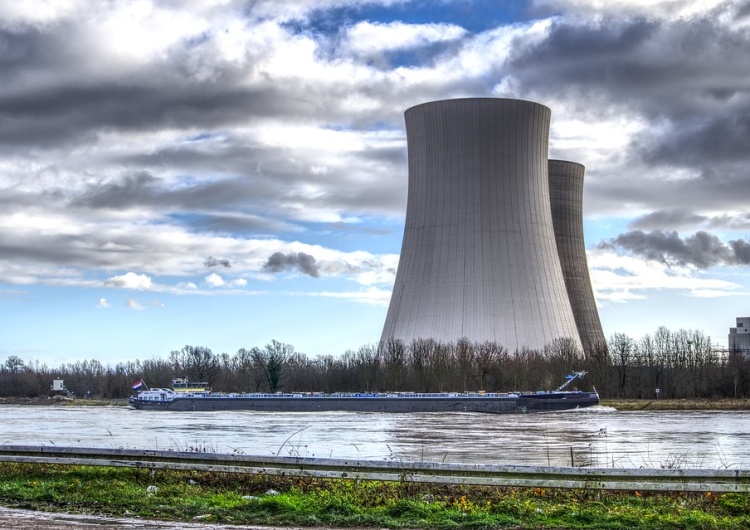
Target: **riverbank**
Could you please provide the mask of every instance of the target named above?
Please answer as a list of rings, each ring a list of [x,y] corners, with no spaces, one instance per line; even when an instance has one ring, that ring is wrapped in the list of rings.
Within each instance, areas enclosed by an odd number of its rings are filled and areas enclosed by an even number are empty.
[[[0,505],[27,509],[120,517],[140,517],[172,521],[196,521],[227,524],[322,527],[460,529],[493,528],[535,528],[598,529],[625,528],[644,530],[662,528],[747,528],[750,523],[750,498],[743,494],[616,492],[422,484],[391,482],[308,479],[201,472],[4,463],[0,467]]]
[[[639,411],[643,410],[664,411],[729,411],[750,410],[750,399],[723,399],[670,399],[648,400],[633,400],[601,399],[601,405],[614,408],[620,411]]]
[[[76,399],[63,396],[55,396],[53,397],[39,397],[35,398],[13,397],[8,397],[0,398],[0,405],[23,405],[46,406],[65,406],[69,407],[88,406],[128,406],[128,399]]]

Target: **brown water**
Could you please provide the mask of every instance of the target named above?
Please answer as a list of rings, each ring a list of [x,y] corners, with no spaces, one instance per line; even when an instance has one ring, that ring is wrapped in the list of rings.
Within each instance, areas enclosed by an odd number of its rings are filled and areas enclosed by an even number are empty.
[[[547,465],[580,465],[601,467],[690,468],[750,469],[750,412],[621,412],[605,407],[566,412],[523,415],[487,415],[467,413],[384,414],[380,413],[262,413],[246,411],[218,412],[178,412],[138,411],[117,407],[0,406],[0,440],[1,444],[156,449],[193,449],[227,453],[378,460]]]

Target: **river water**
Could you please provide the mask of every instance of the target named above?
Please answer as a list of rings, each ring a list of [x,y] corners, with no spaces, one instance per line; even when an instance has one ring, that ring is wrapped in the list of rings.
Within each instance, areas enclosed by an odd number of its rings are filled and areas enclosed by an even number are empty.
[[[750,469],[750,412],[697,412],[693,411],[621,412],[605,407],[563,412],[523,415],[489,415],[469,413],[418,413],[398,414],[338,412],[329,413],[185,412],[136,411],[125,407],[72,407],[0,405],[0,444],[186,450],[244,454],[380,460],[542,465],[647,468],[715,468]]]

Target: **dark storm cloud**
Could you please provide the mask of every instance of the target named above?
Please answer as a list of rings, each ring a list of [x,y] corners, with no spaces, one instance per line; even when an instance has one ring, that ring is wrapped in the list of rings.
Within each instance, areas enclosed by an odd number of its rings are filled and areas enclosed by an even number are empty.
[[[734,240],[725,245],[717,236],[702,231],[697,232],[683,239],[675,232],[654,231],[649,233],[639,230],[635,230],[622,234],[608,242],[598,244],[600,248],[618,248],[647,259],[657,261],[671,265],[690,265],[703,269],[719,265],[745,265],[750,264],[750,243],[744,240]]]
[[[643,91],[645,87],[641,84],[654,85],[653,73],[657,66],[644,63],[640,57],[644,45],[659,29],[659,22],[643,20],[619,21],[608,20],[597,25],[580,25],[564,20],[552,22],[547,37],[536,44],[516,46],[509,57],[508,66],[522,88],[532,90],[538,93],[559,93],[575,95],[582,92],[594,93],[614,90],[616,94],[624,95],[632,89]]]
[[[739,215],[730,215],[724,214],[711,218],[708,224],[708,228],[719,228],[746,231],[750,231],[750,213]]]
[[[745,108],[736,109],[730,106],[721,114],[687,122],[680,127],[675,127],[668,136],[656,138],[650,137],[636,145],[646,161],[650,163],[673,163],[685,166],[697,165],[703,167],[750,162],[750,100]],[[734,114],[738,111],[742,114]]]
[[[264,180],[253,177],[228,178],[207,182],[198,182],[192,185],[172,189],[165,186],[149,173],[143,170],[132,174],[127,174],[120,179],[115,181],[91,185],[72,200],[72,205],[90,208],[125,209],[138,205],[155,207],[164,211],[197,210],[226,209],[241,206],[248,206],[258,204],[262,198],[271,196],[277,187]]]
[[[231,268],[230,260],[226,259],[220,259],[209,256],[204,262],[204,266],[208,268],[216,267],[217,266],[221,266],[225,268]]]
[[[58,86],[15,94],[4,94],[0,88],[0,144],[17,145],[46,145],[85,140],[95,133],[113,128],[119,130],[155,130],[173,127],[219,127],[240,124],[253,117],[279,116],[291,109],[283,104],[277,90],[221,88],[211,84],[190,83],[179,79],[165,86],[157,86],[104,83],[91,86]],[[299,105],[289,105],[299,111]]]
[[[82,193],[73,199],[72,203],[77,206],[85,206],[89,208],[102,208],[125,209],[137,204],[143,205],[153,203],[158,192],[155,187],[159,180],[146,171],[139,171],[133,174],[129,174],[118,181],[92,185]]]
[[[404,215],[406,191],[406,146],[401,136],[404,109],[425,101],[461,96],[494,96],[506,80],[520,98],[563,101],[592,123],[619,113],[651,123],[654,133],[635,138],[615,163],[608,152],[605,157],[615,171],[647,166],[651,186],[617,174],[603,175],[590,166],[587,195],[600,204],[610,201],[619,212],[627,202],[654,212],[634,221],[630,228],[646,230],[750,226],[743,186],[750,180],[750,98],[747,91],[750,39],[747,29],[728,27],[725,16],[747,16],[748,5],[730,1],[715,11],[681,19],[619,17],[585,22],[573,16],[557,16],[544,36],[535,30],[517,38],[507,61],[488,52],[511,28],[496,28],[406,50],[372,52],[383,59],[368,64],[342,38],[356,17],[321,35],[310,29],[288,36],[269,14],[259,26],[252,2],[237,12],[233,5],[205,19],[206,26],[191,37],[188,29],[165,48],[144,46],[145,54],[123,59],[97,27],[111,9],[100,11],[83,3],[81,13],[46,24],[0,29],[0,164],[14,156],[12,176],[2,165],[0,206],[11,212],[44,207],[93,227],[90,235],[74,238],[8,238],[0,242],[0,252],[33,262],[102,266],[116,265],[128,248],[140,249],[139,233],[124,241],[101,234],[96,220],[126,219],[131,208],[162,225],[181,225],[191,232],[208,232],[230,237],[252,233],[279,237],[279,231],[324,229],[339,218],[352,231],[367,232],[366,223],[350,223],[348,217]],[[321,149],[294,138],[286,145],[280,126],[347,132],[339,148]],[[313,277],[333,266],[305,254],[273,254],[264,271],[299,270]],[[315,47],[313,64],[299,72],[272,60],[305,37],[304,47]],[[225,53],[217,43],[228,19],[242,28],[233,53]],[[742,261],[747,243],[740,240],[714,249]],[[670,178],[672,169],[689,168],[689,183]],[[226,255],[222,249],[188,250],[187,255]],[[702,213],[701,209],[733,212],[731,218]],[[179,12],[194,9],[180,3],[162,4]],[[482,67],[465,66],[482,57]],[[394,70],[398,60],[409,67]]]
[[[183,41],[172,46],[162,57],[128,68],[128,75],[123,75],[106,55],[98,55],[98,50],[88,48],[86,41],[75,38],[81,32],[75,21],[65,21],[42,29],[30,26],[12,31],[0,29],[0,146],[51,146],[90,140],[98,132],[104,130],[157,130],[167,128],[218,128],[236,125],[260,118],[299,119],[304,117],[333,118],[342,116],[338,99],[325,94],[325,87],[308,86],[307,97],[301,97],[296,85],[283,83],[255,83],[250,87],[246,80],[247,74],[262,57],[246,57],[247,64],[236,65],[214,60],[211,48],[203,49],[193,41]],[[95,76],[83,66],[92,62],[101,62]],[[204,75],[194,72],[196,63],[205,62],[208,73]]]
[[[23,262],[46,264],[70,267],[98,267],[105,268],[114,267],[120,264],[124,257],[134,254],[144,242],[134,237],[123,236],[118,242],[119,246],[115,249],[111,248],[110,243],[105,236],[90,234],[73,236],[57,234],[53,235],[36,234],[32,237],[16,237],[0,232],[0,262],[6,258]]]
[[[387,76],[377,76],[363,84],[312,81],[302,78],[281,83],[266,75],[250,83],[247,77],[268,58],[269,50],[245,50],[243,60],[236,63],[220,59],[214,47],[217,35],[209,33],[175,43],[157,57],[145,58],[138,66],[125,65],[126,73],[118,71],[118,62],[86,41],[94,37],[83,31],[91,21],[66,20],[40,28],[30,26],[0,31],[0,146],[54,146],[92,140],[99,131],[153,130],[183,128],[222,129],[264,118],[293,121],[314,120],[360,130],[389,126],[401,128],[404,106],[440,96],[445,87],[429,85],[412,87],[406,97],[400,82]],[[337,54],[341,47],[329,45],[336,37],[315,34],[322,67],[328,59],[334,67],[342,59]],[[340,103],[355,94],[381,104],[368,106],[354,113]],[[471,79],[455,81],[451,90],[487,89],[483,83]],[[439,57],[448,52],[439,48],[431,52],[430,57]]]
[[[738,263],[745,264],[750,264],[750,242],[743,240],[733,240],[735,241],[730,241],[729,245],[734,252],[735,257]]]
[[[576,98],[582,110],[593,104],[601,103],[604,96],[610,105],[626,105],[639,113],[648,111],[646,118],[687,119],[725,105],[731,97],[745,94],[744,75],[750,65],[750,58],[746,52],[750,41],[750,33],[740,28],[731,31],[722,20],[727,11],[738,9],[736,3],[728,3],[700,16],[670,20],[640,17],[603,18],[598,21],[576,22],[563,18],[553,22],[545,38],[536,43],[526,44],[521,39],[510,56],[508,66],[522,87],[539,94],[567,94]],[[599,97],[595,100],[577,98],[582,94]]]
[[[126,173],[122,178],[109,182],[92,184],[74,195],[67,202],[75,208],[125,211],[134,207],[149,207],[172,223],[186,226],[192,232],[206,232],[230,234],[270,234],[280,232],[295,232],[301,230],[297,225],[283,220],[283,210],[276,202],[281,182],[272,179],[266,180],[253,176],[221,179],[211,182],[200,182],[174,189],[165,186],[149,172]],[[70,194],[60,190],[43,194],[45,202],[65,203],[64,196]],[[40,195],[25,198],[28,204],[40,201]],[[9,197],[10,204],[14,203],[13,197]]]
[[[719,202],[712,192],[712,184],[719,179],[728,179],[737,184],[750,178],[750,98],[747,91],[746,73],[750,70],[750,33],[742,26],[732,29],[726,25],[726,17],[739,17],[743,8],[737,2],[727,2],[711,11],[688,18],[668,19],[624,17],[579,23],[563,18],[553,22],[546,37],[535,43],[516,46],[508,63],[509,71],[517,81],[519,93],[533,94],[539,98],[565,99],[583,120],[620,113],[651,123],[652,128],[635,139],[623,154],[628,159],[649,165],[655,172],[668,168],[684,168],[704,178],[704,204]],[[679,194],[680,184],[671,186]]]
[[[283,232],[298,232],[302,229],[294,224],[252,214],[237,213],[234,215],[220,214],[207,214],[173,215],[172,219],[176,222],[184,223],[194,231],[228,234],[269,234]]]
[[[638,218],[634,221],[630,223],[629,228],[636,230],[679,229],[685,227],[691,227],[706,221],[707,217],[699,215],[684,209],[676,209],[672,210],[658,210]]]
[[[361,86],[313,81],[276,82],[271,76],[248,82],[248,76],[270,51],[249,49],[237,64],[221,60],[212,50],[214,35],[208,33],[173,44],[163,53],[125,66],[127,74],[120,73],[117,59],[106,56],[110,52],[88,47],[90,21],[69,19],[42,27],[26,26],[0,31],[0,127],[0,154],[36,151],[35,162],[58,157],[60,152],[83,145],[92,155],[86,180],[99,180],[83,189],[46,190],[43,195],[67,199],[73,207],[122,210],[151,207],[197,229],[217,232],[294,230],[290,220],[301,211],[326,211],[394,216],[403,215],[405,184],[405,150],[402,146],[369,148],[348,155],[347,167],[332,168],[323,176],[310,173],[310,165],[317,165],[313,155],[305,159],[285,146],[267,146],[234,133],[236,127],[269,119],[276,123],[327,123],[333,128],[354,131],[402,128],[403,88],[385,75]],[[102,135],[114,134],[116,138],[144,132],[176,131],[185,130],[185,141],[136,149],[97,149]],[[400,104],[368,106],[354,114],[340,102],[356,93],[377,103],[396,97]],[[327,38],[316,34],[322,60],[341,61],[334,47],[326,46]],[[417,103],[422,91],[432,91],[426,99],[439,93],[440,87],[415,87],[410,93]],[[167,185],[164,175],[186,175],[180,186]],[[322,191],[312,197],[296,191],[309,185]],[[129,168],[113,178],[112,165]],[[107,177],[95,179],[98,170]]]
[[[319,269],[315,259],[312,255],[301,252],[284,254],[280,252],[276,252],[269,257],[262,267],[263,272],[275,273],[293,270],[297,270],[309,276],[315,277],[319,277]]]
[[[242,231],[255,228],[263,230],[294,228],[281,219],[285,213],[284,201],[308,203],[314,207],[326,206],[343,211],[357,211],[398,215],[403,211],[406,181],[403,169],[406,159],[404,147],[377,147],[350,155],[357,167],[333,167],[323,176],[315,174],[298,160],[290,158],[287,149],[247,147],[239,139],[226,138],[221,141],[186,142],[180,147],[160,149],[148,154],[118,158],[116,161],[127,166],[141,166],[149,169],[126,173],[118,179],[90,185],[72,200],[73,205],[94,208],[126,209],[138,205],[149,205],[169,211],[201,211],[200,215],[194,219],[196,227],[203,226],[211,230],[231,230],[233,226]],[[154,175],[165,170],[187,174],[219,174],[223,177],[170,189],[164,186]],[[298,193],[295,189],[307,184],[325,191],[313,197]],[[228,215],[228,211],[244,212],[244,216]],[[366,178],[351,178],[356,173]]]
[[[650,231],[654,230],[669,231],[680,231],[704,227],[710,230],[717,230],[746,231],[750,230],[750,213],[746,214],[732,215],[725,214],[714,216],[700,215],[686,208],[674,208],[676,209],[658,210],[637,218],[628,225],[628,229]],[[736,207],[740,208],[746,206],[746,202],[743,197],[737,197],[736,189],[726,191],[725,204],[731,208]],[[689,198],[688,202],[700,207],[701,199],[699,188],[694,188],[694,193],[682,195]],[[723,195],[717,191],[715,198]]]
[[[74,30],[76,26],[62,22],[57,24],[55,29],[30,26],[23,29],[19,28],[10,29],[6,28],[0,28],[0,79],[3,83],[16,82],[21,74],[27,73],[30,69],[37,71],[48,68],[52,68],[71,59],[70,55],[71,43],[70,38],[65,36],[66,31]]]

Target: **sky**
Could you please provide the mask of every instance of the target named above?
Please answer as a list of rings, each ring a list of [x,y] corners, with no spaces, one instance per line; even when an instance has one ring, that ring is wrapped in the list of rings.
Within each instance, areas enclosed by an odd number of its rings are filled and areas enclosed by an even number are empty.
[[[551,107],[550,157],[585,164],[584,225],[589,267],[605,334],[625,333],[636,339],[661,327],[701,330],[723,348],[736,317],[750,315],[750,3],[744,0],[434,0],[30,0],[0,2],[0,362],[10,355],[55,366],[88,358],[110,363],[164,357],[190,343],[228,354],[278,340],[310,356],[342,353],[379,341],[399,258],[406,206],[407,163],[403,112],[413,105],[440,99],[475,97],[520,98]]]

